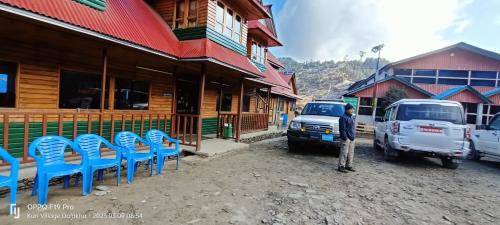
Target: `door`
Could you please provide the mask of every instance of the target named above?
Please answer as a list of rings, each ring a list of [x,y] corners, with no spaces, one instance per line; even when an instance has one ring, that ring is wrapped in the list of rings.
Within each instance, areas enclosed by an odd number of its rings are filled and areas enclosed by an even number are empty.
[[[478,147],[480,151],[486,152],[486,153],[495,155],[500,156],[500,115],[496,115],[490,122],[487,128],[487,129],[480,133],[480,135],[478,139],[478,142],[479,146]]]
[[[392,108],[387,109],[383,118],[382,117],[382,122],[376,122],[375,126],[376,132],[376,139],[377,139],[379,143],[383,143],[384,141],[385,134],[388,132],[388,125],[391,121],[393,111],[394,107],[390,107]]]

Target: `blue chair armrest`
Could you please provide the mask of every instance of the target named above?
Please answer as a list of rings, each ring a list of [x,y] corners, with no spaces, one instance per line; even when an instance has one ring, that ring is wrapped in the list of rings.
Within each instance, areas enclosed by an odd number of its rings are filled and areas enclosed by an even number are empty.
[[[4,161],[8,162],[11,166],[11,171],[10,176],[11,178],[15,178],[17,181],[19,166],[19,161],[8,153],[7,151],[2,148],[0,148],[0,156]]]

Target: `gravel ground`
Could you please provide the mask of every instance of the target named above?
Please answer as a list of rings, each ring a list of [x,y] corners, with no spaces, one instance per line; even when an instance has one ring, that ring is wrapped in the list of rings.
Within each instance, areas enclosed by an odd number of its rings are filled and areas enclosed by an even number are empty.
[[[358,171],[345,174],[334,171],[338,158],[327,150],[311,149],[293,153],[287,151],[286,140],[282,138],[250,145],[250,150],[232,153],[212,159],[184,160],[178,172],[170,164],[162,176],[148,177],[146,172],[140,172],[132,185],[126,185],[124,179],[120,187],[116,187],[113,177],[107,177],[104,183],[110,191],[103,196],[92,195],[85,197],[80,196],[80,188],[63,189],[51,186],[48,209],[35,208],[36,197],[27,197],[28,192],[22,192],[18,203],[21,208],[21,218],[16,220],[6,216],[4,206],[0,216],[1,224],[68,224],[70,219],[45,217],[81,217],[71,219],[71,224],[191,224],[209,225],[230,224],[273,224],[443,224],[500,224],[500,164],[493,162],[466,162],[456,170],[443,169],[438,160],[406,158],[397,163],[385,163],[381,153],[372,149],[370,140],[358,140],[354,162]],[[95,217],[115,217],[101,220]]]

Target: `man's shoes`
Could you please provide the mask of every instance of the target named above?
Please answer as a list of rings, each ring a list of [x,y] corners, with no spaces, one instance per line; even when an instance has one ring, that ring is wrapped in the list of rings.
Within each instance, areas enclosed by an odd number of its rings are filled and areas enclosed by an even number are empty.
[[[353,167],[349,166],[344,168],[346,169],[345,170],[351,171],[352,172],[356,172],[356,171]]]
[[[341,166],[339,166],[337,170],[340,172],[345,173],[347,173],[347,171],[345,167]]]

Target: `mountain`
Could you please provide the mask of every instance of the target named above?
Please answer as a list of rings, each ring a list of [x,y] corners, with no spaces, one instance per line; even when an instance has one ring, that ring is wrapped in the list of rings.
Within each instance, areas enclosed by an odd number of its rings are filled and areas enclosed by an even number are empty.
[[[291,71],[296,73],[296,77],[298,93],[306,100],[309,100],[313,98],[320,99],[330,99],[340,97],[351,84],[359,80],[366,78],[375,72],[377,65],[377,58],[366,58],[364,61],[358,60],[326,61],[320,62],[322,61],[299,62],[289,57],[280,58],[286,67],[287,71]],[[380,61],[380,68],[390,62],[382,58]]]

